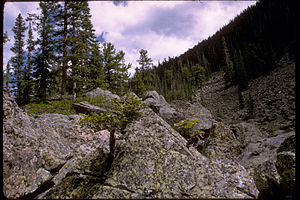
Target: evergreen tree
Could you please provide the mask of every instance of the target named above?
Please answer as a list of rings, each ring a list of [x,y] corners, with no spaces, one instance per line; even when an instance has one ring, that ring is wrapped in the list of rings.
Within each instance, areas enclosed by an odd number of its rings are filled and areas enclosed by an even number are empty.
[[[34,62],[34,77],[36,82],[35,86],[36,96],[38,99],[43,100],[49,95],[51,91],[49,89],[51,82],[53,83],[53,73],[49,73],[54,69],[56,62],[54,49],[56,41],[54,36],[55,30],[54,31],[55,25],[55,15],[58,3],[53,1],[49,1],[47,2],[40,2],[39,5],[40,15],[32,14],[29,17],[33,22],[36,26],[35,29],[39,36],[36,42],[37,46],[36,51]]]
[[[9,91],[12,83],[12,75],[10,63],[8,62],[6,66],[6,69],[4,73],[3,74],[4,85],[6,86]]]
[[[129,68],[124,65],[124,58],[125,54],[122,50],[117,53],[112,43],[104,43],[103,48],[103,64],[105,76],[106,83],[108,84],[108,90],[113,91],[111,92],[117,93],[120,89],[121,85],[124,80],[122,79],[127,76],[126,75],[128,69]]]
[[[70,78],[72,86],[69,88],[72,88],[70,92],[73,96],[75,99],[79,91],[78,82],[82,81],[81,80],[80,77],[81,63],[81,54],[82,55],[85,48],[82,44],[80,40],[79,32],[80,26],[80,2],[71,1],[69,5],[70,5],[70,35],[69,39],[71,44],[72,44],[70,48],[69,49],[69,53],[68,57],[70,61],[71,67],[70,66],[71,72],[71,76]]]
[[[13,77],[12,81],[13,87],[13,93],[16,97],[16,101],[18,104],[22,104],[22,94],[23,90],[22,86],[23,76],[24,58],[25,60],[23,46],[24,48],[24,33],[26,29],[25,24],[25,23],[21,14],[19,13],[16,19],[15,25],[14,26],[12,30],[14,32],[14,36],[15,42],[12,48],[10,50],[16,54],[11,58],[11,62],[13,71]]]
[[[211,73],[211,68],[210,64],[208,60],[205,56],[203,52],[202,54],[202,61],[204,68],[207,73],[207,77],[210,77]]]
[[[72,76],[72,93],[76,98],[77,93],[81,93],[85,91],[88,86],[89,82],[88,80],[89,68],[97,66],[99,67],[99,61],[91,57],[99,56],[98,50],[98,45],[91,20],[90,10],[86,1],[72,1],[69,3],[70,9],[70,21],[69,21],[71,33],[69,39],[71,41],[72,45],[71,45],[68,57],[69,57],[72,64],[71,66]],[[94,52],[98,55],[93,55]],[[95,62],[97,63],[90,63]]]
[[[3,35],[3,45],[4,45],[9,41],[11,40],[9,39],[6,31]]]
[[[123,95],[128,91],[129,87],[129,76],[128,69],[132,66],[130,62],[127,66],[124,62],[126,61],[123,59],[118,73],[117,80],[117,89],[116,93],[119,95]]]
[[[246,90],[248,87],[248,78],[246,72],[242,55],[240,51],[239,50],[239,55],[235,49],[233,56],[234,55],[235,73],[236,75],[235,79],[239,87],[239,90],[242,91]]]
[[[102,56],[98,45],[93,48],[92,53],[93,56],[90,56],[90,65],[88,69],[87,75],[85,77],[87,84],[87,91],[93,90],[94,89],[98,87],[103,89],[107,89],[108,85],[105,81],[105,76],[103,68],[102,59],[103,61]]]
[[[182,76],[183,86],[182,88],[185,94],[185,99],[191,99],[191,97],[193,93],[193,89],[192,85],[190,81],[190,77],[192,76],[191,72],[186,64],[185,63],[182,69]]]
[[[147,52],[148,54],[147,50],[141,49],[139,53],[140,53],[140,56],[138,60],[137,61],[141,67],[141,70],[144,71],[150,69],[152,65],[152,59],[148,57]]]
[[[57,11],[55,16],[56,24],[56,30],[55,34],[57,38],[56,42],[55,47],[57,58],[60,62],[59,63],[59,69],[60,75],[61,81],[60,79],[61,84],[59,88],[60,88],[60,92],[61,96],[66,94],[67,84],[67,70],[69,69],[68,62],[69,58],[68,57],[68,49],[71,43],[70,39],[69,41],[70,29],[69,21],[70,15],[71,10],[70,12],[69,0],[65,0],[62,4],[58,4],[57,7]]]
[[[135,73],[133,78],[132,79],[132,89],[135,94],[140,97],[142,97],[142,96],[146,91],[146,89],[139,69],[136,66],[135,71]]]
[[[147,50],[141,49],[139,53],[140,53],[140,56],[138,60],[136,61],[138,62],[140,66],[140,70],[142,81],[143,81],[146,88],[146,90],[152,90],[156,87],[154,86],[155,84],[153,78],[153,74],[151,70],[152,65],[152,59],[148,57],[147,52],[148,54]]]
[[[31,22],[29,22],[28,32],[27,49],[27,62],[24,69],[24,79],[23,83],[24,91],[23,95],[24,101],[25,104],[30,103],[30,97],[33,93],[34,82],[33,79],[33,70],[32,72],[33,66],[33,56],[32,54],[34,50],[34,46],[33,35],[31,26]]]
[[[85,53],[85,58],[86,60],[84,64],[85,65],[84,70],[83,78],[84,82],[84,87],[97,88],[95,87],[106,88],[108,87],[105,83],[105,75],[103,69],[103,59],[99,47],[99,43],[95,35],[95,31],[92,24],[91,19],[90,10],[87,2],[82,2],[83,4],[81,19],[82,21],[82,34],[81,39],[86,48]],[[123,76],[122,80],[128,79],[126,77],[127,70],[125,65],[121,65],[121,76]],[[93,77],[88,76],[88,74],[93,74]],[[123,88],[124,84],[119,87]]]
[[[196,89],[200,88],[202,87],[202,83],[206,80],[206,72],[204,68],[199,64],[195,64],[197,65],[193,65],[191,69],[191,78],[190,82],[194,87],[195,85]]]
[[[225,68],[224,70],[225,74],[224,73],[225,82],[226,86],[230,86],[229,85],[235,75],[234,74],[233,64],[231,59],[230,56],[229,52],[224,36],[222,36],[222,41],[224,54]]]

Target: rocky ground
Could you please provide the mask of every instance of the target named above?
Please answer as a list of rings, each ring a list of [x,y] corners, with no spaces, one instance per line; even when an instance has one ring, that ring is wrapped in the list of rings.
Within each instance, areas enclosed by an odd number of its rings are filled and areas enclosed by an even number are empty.
[[[198,96],[198,100],[192,103],[181,101],[175,101],[170,104],[160,95],[153,91],[147,91],[144,95],[143,100],[147,106],[141,110],[142,114],[138,119],[127,125],[124,135],[116,135],[116,148],[112,164],[108,166],[109,154],[109,137],[110,133],[106,130],[96,132],[88,127],[77,123],[82,115],[65,115],[53,114],[29,115],[20,109],[4,88],[3,95],[3,190],[6,198],[49,199],[79,198],[83,199],[92,198],[245,198],[279,199],[295,197],[295,133],[293,123],[293,112],[284,106],[279,108],[287,112],[288,117],[279,118],[271,116],[281,115],[281,110],[269,116],[275,127],[274,135],[267,134],[261,121],[266,120],[259,107],[262,107],[275,97],[271,105],[278,109],[279,103],[289,106],[294,97],[294,90],[282,91],[293,83],[281,83],[285,80],[292,80],[293,64],[276,70],[264,79],[251,81],[249,89],[256,103],[255,116],[261,116],[247,121],[241,121],[247,110],[240,110],[234,102],[237,98],[234,86],[222,91],[223,83],[218,74],[208,81]],[[206,137],[192,142],[173,126],[185,118],[194,118],[201,119],[195,125],[193,130],[205,131]],[[86,113],[97,112],[103,112],[109,108],[103,109],[84,103],[74,105],[78,111]],[[94,93],[90,91],[89,95],[100,94],[109,95],[108,99],[117,97],[108,92],[98,89]],[[263,92],[264,88],[257,88],[264,80],[266,85],[272,84],[272,91]],[[275,77],[281,88],[275,87],[275,80],[270,77]],[[264,99],[262,93],[270,96]],[[281,124],[288,124],[283,130]],[[282,97],[281,93],[291,95]]]
[[[223,77],[223,73],[220,71],[213,74],[211,79],[204,84],[195,97],[195,101],[199,101],[201,104],[212,112],[214,118],[225,123],[230,124],[243,121],[246,121],[255,125],[260,128],[263,133],[267,135],[271,134],[276,135],[281,132],[290,131],[295,131],[295,61],[283,60],[280,61],[281,67],[277,68],[267,75],[258,78],[249,82],[249,89],[243,92],[242,93],[242,101],[244,105],[243,109],[240,108],[240,103],[237,86],[233,86],[226,89],[224,87],[225,83]],[[248,104],[249,100],[249,94],[250,94],[254,104],[253,117],[249,117],[249,108]]]

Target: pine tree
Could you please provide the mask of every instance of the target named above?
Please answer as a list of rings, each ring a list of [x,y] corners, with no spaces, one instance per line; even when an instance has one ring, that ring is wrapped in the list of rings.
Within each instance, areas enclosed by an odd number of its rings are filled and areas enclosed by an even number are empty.
[[[6,66],[6,69],[4,73],[3,74],[4,85],[6,86],[9,91],[12,83],[12,75],[10,63],[8,62]]]
[[[190,81],[190,77],[192,76],[191,72],[186,64],[185,63],[182,69],[182,78],[183,84],[182,82],[183,87],[182,88],[185,94],[185,99],[191,99],[191,98],[193,91],[192,85]]]
[[[84,68],[82,76],[84,81],[83,82],[83,87],[87,88],[88,87],[97,88],[95,87],[106,88],[105,81],[105,75],[103,70],[102,59],[101,53],[99,47],[99,43],[95,35],[95,30],[93,29],[93,25],[91,21],[91,17],[90,10],[88,6],[88,3],[84,1],[82,4],[81,17],[80,17],[82,22],[81,25],[82,30],[81,40],[82,42],[85,46],[84,59],[86,59],[84,62]],[[89,77],[88,74],[94,73],[95,71],[96,73],[97,74],[93,74],[94,78]]]
[[[132,66],[130,62],[127,66],[124,62],[125,60],[123,59],[118,73],[117,80],[117,84],[116,93],[119,95],[123,95],[128,91],[129,87],[129,76],[128,69]]]
[[[69,69],[68,62],[69,58],[68,57],[68,49],[71,43],[69,39],[70,29],[69,25],[70,11],[70,5],[69,7],[70,2],[71,1],[67,0],[63,2],[65,3],[59,4],[57,5],[57,9],[55,17],[54,16],[56,23],[56,30],[55,34],[57,38],[55,46],[56,56],[57,54],[56,59],[59,60],[58,73],[60,73],[60,81],[61,85],[58,87],[61,95],[65,95],[66,94],[67,86],[67,70]]]
[[[154,89],[153,76],[152,71],[151,73],[151,68],[153,64],[152,63],[152,59],[148,57],[147,52],[148,54],[147,50],[141,49],[139,53],[140,53],[140,56],[138,60],[136,61],[139,63],[140,67],[140,71],[142,79],[146,88],[146,90],[150,90]]]
[[[3,45],[4,45],[9,41],[11,40],[9,39],[6,31],[3,35]]]
[[[139,53],[140,53],[140,56],[138,60],[137,61],[141,67],[141,70],[144,71],[150,69],[152,66],[152,59],[148,57],[147,52],[148,54],[147,50],[141,49]]]
[[[229,86],[230,82],[231,82],[233,77],[235,76],[234,73],[232,60],[231,60],[229,52],[224,36],[222,36],[222,41],[224,54],[225,68],[224,70],[225,74],[224,73],[225,82],[226,86]]]
[[[31,22],[29,22],[28,32],[27,49],[27,61],[24,70],[24,81],[23,83],[24,91],[23,95],[24,101],[25,104],[30,103],[31,96],[33,93],[34,82],[33,79],[33,70],[32,72],[33,66],[33,56],[32,54],[34,50],[34,46],[33,35],[31,26]]]
[[[239,55],[235,49],[233,56],[234,54],[234,61],[235,75],[236,75],[235,79],[238,85],[240,91],[243,91],[247,89],[248,87],[248,78],[246,72],[244,63],[242,55],[240,51],[239,50]]]
[[[124,78],[126,78],[127,79],[125,74],[127,73],[128,67],[129,66],[124,65],[124,58],[125,54],[122,50],[117,53],[112,43],[104,43],[103,48],[103,64],[105,76],[106,83],[108,84],[108,89],[112,92],[117,93],[119,89],[120,88]]]
[[[89,91],[94,89],[98,87],[103,89],[107,89],[108,85],[105,81],[105,76],[103,68],[102,59],[102,57],[98,44],[96,46],[96,43],[94,47],[92,50],[92,55],[94,55],[90,57],[89,65],[87,74],[85,77],[87,83],[87,87],[86,90]]]
[[[69,3],[70,11],[70,18],[69,22],[70,26],[70,33],[69,39],[72,44],[70,48],[68,57],[70,58],[72,75],[71,77],[72,83],[72,90],[71,92],[75,97],[85,91],[89,84],[88,75],[91,67],[100,67],[99,64],[98,59],[94,59],[95,56],[99,56],[98,50],[98,45],[91,20],[90,10],[86,1],[72,1]],[[93,55],[94,52],[97,55]]]
[[[16,54],[11,58],[11,62],[13,71],[13,77],[12,81],[13,87],[13,93],[16,97],[16,101],[18,104],[22,104],[22,94],[23,90],[22,86],[23,76],[24,58],[25,60],[23,46],[24,48],[24,40],[23,40],[25,36],[24,33],[26,29],[25,24],[25,23],[21,14],[19,13],[16,19],[15,25],[12,30],[14,32],[14,36],[15,42],[12,48],[10,50]]]
[[[146,89],[139,69],[136,66],[135,71],[135,73],[133,78],[132,79],[132,89],[135,94],[140,97],[142,97],[142,96],[146,91]]]
[[[202,87],[202,83],[206,80],[206,72],[204,68],[199,64],[195,64],[197,65],[193,65],[191,69],[191,76],[190,80],[191,78],[190,84],[194,86],[195,86],[196,90],[197,89]]]
[[[211,68],[210,64],[208,60],[205,56],[203,52],[202,54],[202,62],[206,72],[207,72],[207,77],[209,78],[211,75]]]
[[[51,90],[49,90],[50,84],[53,83],[54,78],[51,72],[54,68],[57,63],[55,57],[55,45],[56,41],[54,36],[55,30],[54,32],[55,24],[55,15],[58,3],[53,1],[49,1],[47,2],[39,2],[40,15],[32,14],[28,17],[33,20],[33,21],[36,26],[35,31],[36,29],[39,36],[36,42],[37,46],[34,62],[35,67],[34,68],[34,77],[36,81],[35,88],[36,93],[36,97],[41,100],[45,100],[48,94],[50,94]]]

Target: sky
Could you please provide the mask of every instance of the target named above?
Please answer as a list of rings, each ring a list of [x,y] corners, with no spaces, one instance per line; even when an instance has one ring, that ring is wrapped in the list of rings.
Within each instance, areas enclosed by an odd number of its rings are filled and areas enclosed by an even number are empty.
[[[118,51],[123,50],[125,53],[125,63],[132,63],[132,68],[128,71],[133,75],[135,67],[138,67],[139,52],[142,48],[148,51],[148,56],[153,60],[153,64],[157,65],[158,61],[162,62],[166,58],[179,56],[189,49],[194,47],[198,43],[212,35],[236,16],[249,6],[254,5],[257,1],[122,1],[118,2],[114,1],[90,1],[89,4],[91,15],[91,20],[94,26],[96,36],[101,41],[111,42]],[[37,13],[38,2],[6,2],[4,6],[4,32],[7,31],[10,41],[4,46],[3,53],[3,66],[5,68],[8,61],[13,54],[10,50],[14,42],[12,29],[19,12],[25,19],[29,13]]]

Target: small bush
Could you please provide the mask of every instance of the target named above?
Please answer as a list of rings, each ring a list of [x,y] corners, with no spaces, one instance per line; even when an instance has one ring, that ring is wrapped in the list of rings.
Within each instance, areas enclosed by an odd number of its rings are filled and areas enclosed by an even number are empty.
[[[201,131],[197,129],[196,131],[195,129],[194,135],[193,133],[192,137],[198,137],[198,136],[202,139],[204,139],[206,137],[206,133],[203,131]]]
[[[173,125],[180,130],[184,131],[185,132],[186,132],[192,129],[196,123],[200,121],[200,119],[196,119],[188,118],[184,120],[183,120],[178,123],[177,123]]]
[[[86,115],[81,121],[80,123],[87,122],[92,124],[97,131],[103,129],[107,129],[111,131],[114,130],[118,130],[122,132],[126,127],[129,123],[133,121],[139,117],[141,113],[140,114],[139,110],[144,107],[144,103],[141,102],[143,101],[133,96],[129,96],[129,94],[127,94],[125,101],[121,103],[115,99],[113,101],[114,109],[111,110],[104,113],[98,114],[94,113],[90,115]]]
[[[97,131],[103,129],[108,129],[110,133],[109,144],[110,151],[109,156],[107,163],[107,170],[109,169],[112,163],[114,158],[115,146],[115,132],[119,130],[123,134],[127,125],[139,117],[142,114],[138,111],[144,107],[144,103],[140,100],[134,96],[130,96],[127,93],[125,101],[121,103],[115,99],[113,100],[114,108],[110,111],[105,112],[100,114],[100,115],[95,113],[90,115],[86,115],[79,123],[87,122],[92,124]]]
[[[207,135],[206,134],[204,131],[197,129],[194,131],[193,132],[193,127],[194,127],[196,123],[200,121],[200,119],[194,119],[188,118],[184,120],[183,120],[178,123],[174,124],[174,125],[179,131],[183,136],[183,137],[187,139],[189,143],[193,143],[197,142],[199,138],[203,140]]]
[[[275,128],[272,122],[270,122],[268,126],[268,130],[269,134],[271,137],[276,136],[275,133]]]

